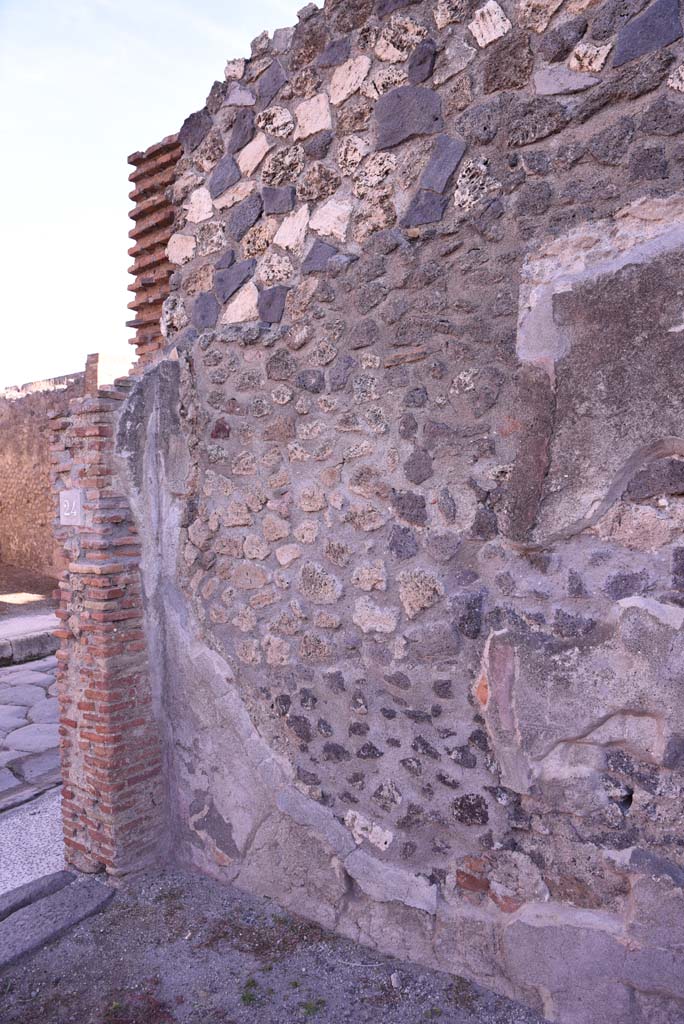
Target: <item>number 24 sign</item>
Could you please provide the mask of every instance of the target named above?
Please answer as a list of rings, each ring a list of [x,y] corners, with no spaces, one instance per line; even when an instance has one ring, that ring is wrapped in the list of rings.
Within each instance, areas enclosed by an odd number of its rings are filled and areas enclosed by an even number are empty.
[[[84,515],[82,507],[82,491],[78,489],[61,491],[60,498],[60,525],[84,525]]]

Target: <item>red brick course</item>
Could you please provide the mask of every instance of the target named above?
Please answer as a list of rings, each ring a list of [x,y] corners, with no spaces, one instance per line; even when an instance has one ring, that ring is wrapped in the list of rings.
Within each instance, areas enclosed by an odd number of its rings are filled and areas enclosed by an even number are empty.
[[[166,246],[173,230],[175,211],[167,196],[168,189],[173,184],[177,163],[182,151],[176,136],[170,136],[144,151],[131,154],[127,161],[136,168],[128,178],[136,186],[128,197],[136,204],[129,215],[136,225],[128,234],[135,243],[128,251],[135,261],[128,271],[136,278],[128,289],[135,296],[128,306],[136,316],[126,324],[136,332],[130,343],[135,345],[139,364],[147,365],[164,344],[159,325],[163,303],[169,292],[168,281],[175,268],[166,258]]]

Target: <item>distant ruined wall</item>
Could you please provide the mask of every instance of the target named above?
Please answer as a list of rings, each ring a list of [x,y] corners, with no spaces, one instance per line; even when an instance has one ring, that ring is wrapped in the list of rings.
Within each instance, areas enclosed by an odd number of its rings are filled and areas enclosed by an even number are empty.
[[[147,654],[136,668],[134,701],[125,711],[142,729],[147,708],[163,751],[157,789],[136,761],[134,794],[125,800],[126,757],[108,763],[121,791],[99,816],[139,827],[153,804],[158,838],[145,833],[148,856],[168,855],[279,902],[361,942],[475,979],[565,1024],[671,1024],[684,1018],[684,700],[684,394],[680,372],[684,317],[684,76],[682,30],[677,2],[406,0],[329,0],[324,11],[306,7],[296,28],[255,39],[251,60],[233,62],[177,136],[183,152],[166,195],[176,214],[166,253],[175,266],[160,323],[165,343],[106,418],[117,435],[106,468],[119,511],[124,490],[141,547],[140,582]],[[99,533],[108,558],[131,541],[128,509]],[[89,609],[66,598],[65,638],[88,622]],[[111,865],[113,850],[98,854],[98,827],[83,832],[90,862]],[[106,617],[114,629],[124,588],[110,581]]]
[[[67,409],[70,399],[82,393],[84,375],[80,373],[0,392],[0,562],[22,566],[48,575],[57,572],[57,554],[52,529],[54,513],[50,476],[51,415]]]

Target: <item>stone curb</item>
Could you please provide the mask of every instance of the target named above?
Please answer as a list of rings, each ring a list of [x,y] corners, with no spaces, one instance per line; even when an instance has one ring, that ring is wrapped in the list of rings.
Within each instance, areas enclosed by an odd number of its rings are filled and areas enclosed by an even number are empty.
[[[92,877],[68,885],[17,910],[0,922],[0,970],[13,964],[24,956],[59,938],[77,924],[105,908],[114,896],[114,891]]]
[[[0,641],[0,668],[15,664],[20,664],[52,655],[58,650],[59,642],[50,631],[27,634]]]
[[[77,875],[71,871],[62,870],[36,879],[0,895],[0,923],[17,911],[32,904],[38,900],[57,892],[76,880]]]
[[[51,772],[48,772],[29,781],[23,781],[17,778],[17,785],[5,791],[0,797],[0,813],[14,809],[30,801],[61,784],[61,771],[58,769]]]

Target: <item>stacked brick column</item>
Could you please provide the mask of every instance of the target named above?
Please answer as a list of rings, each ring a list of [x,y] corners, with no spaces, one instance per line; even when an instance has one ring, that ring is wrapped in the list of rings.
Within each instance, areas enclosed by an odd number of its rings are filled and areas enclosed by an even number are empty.
[[[131,382],[123,379],[114,387],[99,389],[91,375],[87,395],[71,402],[69,415],[54,419],[53,484],[58,496],[65,490],[80,492],[82,507],[81,525],[56,525],[58,539],[64,549],[67,565],[60,582],[58,679],[63,776],[63,816],[67,861],[82,870],[122,873],[145,864],[157,850],[164,813],[161,776],[161,748],[149,682],[141,596],[140,545],[127,500],[118,481],[113,459],[116,416]]]
[[[128,234],[135,242],[129,253],[135,260],[129,271],[136,279],[128,288],[135,296],[128,308],[136,312],[135,318],[126,324],[137,332],[130,342],[136,346],[136,354],[142,364],[149,363],[164,343],[160,330],[160,320],[162,305],[169,292],[169,279],[174,269],[166,257],[166,247],[173,228],[175,209],[166,195],[175,178],[176,165],[182,152],[176,136],[170,136],[142,152],[136,152],[128,157],[128,162],[136,168],[128,178],[135,186],[128,197],[136,204],[129,215],[136,225]]]

